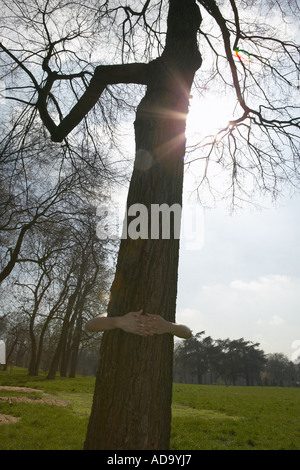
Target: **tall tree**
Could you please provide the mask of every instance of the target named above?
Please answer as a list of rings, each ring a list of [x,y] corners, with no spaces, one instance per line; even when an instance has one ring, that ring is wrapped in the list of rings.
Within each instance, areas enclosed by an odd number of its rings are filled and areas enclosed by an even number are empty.
[[[127,201],[128,208],[136,203],[143,204],[151,214],[151,204],[182,204],[183,160],[185,152],[185,117],[188,111],[189,94],[195,73],[201,63],[197,45],[196,34],[200,24],[200,15],[194,1],[171,1],[169,13],[166,45],[162,56],[147,67],[147,91],[137,110],[135,125],[136,147],[137,153]],[[140,338],[118,331],[105,333],[102,343],[99,368],[92,411],[85,444],[85,449],[165,449],[169,447],[171,414],[173,341],[171,336],[166,335],[150,338]],[[161,313],[169,321],[175,322],[179,241],[173,235],[171,240],[157,239],[123,239],[121,243],[115,277],[111,290],[111,298],[108,308],[108,314],[114,316],[141,309],[146,313]],[[151,169],[143,171],[147,161],[139,161],[153,158]],[[138,152],[139,148],[147,151]]]
[[[2,53],[13,62],[30,83],[27,93],[27,104],[34,105],[54,142],[67,142],[74,138],[74,133],[66,141],[66,136],[81,123],[87,124],[92,109],[99,110],[102,117],[109,93],[113,102],[117,93],[110,86],[122,83],[146,85],[146,94],[137,108],[135,124],[136,157],[127,200],[127,209],[139,202],[149,210],[152,204],[182,205],[183,159],[185,153],[185,120],[188,110],[190,90],[201,61],[197,40],[199,31],[207,46],[204,56],[210,56],[212,73],[201,82],[202,90],[210,83],[221,85],[223,91],[234,90],[238,109],[232,119],[218,134],[194,146],[198,151],[197,158],[205,163],[202,181],[207,183],[210,169],[216,163],[229,173],[228,189],[234,199],[245,197],[244,179],[250,175],[253,185],[276,194],[282,181],[295,181],[299,170],[299,107],[294,99],[299,75],[298,55],[299,47],[294,41],[291,28],[283,37],[262,19],[274,12],[288,22],[300,10],[296,2],[261,1],[259,10],[253,0],[229,1],[200,0],[134,1],[132,5],[107,0],[101,4],[92,0],[84,5],[74,2],[74,14],[63,27],[58,20],[53,29],[53,14],[70,3],[45,1],[36,11],[36,25],[30,27],[36,36],[43,27],[42,44],[33,42],[34,52],[28,53],[28,46],[17,52],[1,42]],[[92,411],[85,444],[85,449],[166,449],[169,445],[173,339],[166,335],[149,338],[138,338],[116,330],[104,334]],[[175,315],[179,243],[173,233],[169,240],[160,239],[122,239],[107,313],[112,316],[143,308],[145,313],[161,313],[166,319],[174,321]],[[114,36],[116,47],[112,60],[104,54],[98,63],[111,63],[91,68],[85,52],[81,57],[70,45],[72,40],[80,38],[84,47],[91,46],[92,33],[102,24],[102,35],[113,35],[121,15],[120,35]],[[63,101],[67,83],[71,83],[70,89],[74,106],[69,113],[66,106],[71,99]],[[255,64],[250,67],[240,59],[242,51],[249,53]],[[15,2],[26,16],[31,16],[22,2]],[[41,66],[40,75],[35,73],[38,62]],[[148,63],[138,62],[144,54]],[[201,14],[205,20],[201,26]],[[71,64],[76,63],[76,72]]]

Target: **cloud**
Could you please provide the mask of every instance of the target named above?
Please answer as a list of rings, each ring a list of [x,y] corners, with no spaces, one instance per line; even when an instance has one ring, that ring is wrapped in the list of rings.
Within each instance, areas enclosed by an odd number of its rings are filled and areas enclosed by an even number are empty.
[[[269,323],[271,325],[278,326],[286,322],[278,315],[274,315],[273,314],[272,319]]]
[[[180,311],[180,314],[186,318],[198,318],[199,314],[199,310],[190,308],[185,308]]]
[[[271,275],[269,276],[263,276],[256,280],[245,282],[241,280],[236,280],[232,281],[229,285],[230,288],[246,292],[257,292],[265,290],[271,290],[280,286],[285,285],[289,282],[289,278],[287,276],[277,275]]]
[[[259,342],[266,353],[273,352],[283,352],[288,355],[291,353],[291,343],[300,337],[299,317],[300,283],[300,278],[274,274],[272,274],[247,281],[242,279],[237,279],[225,283],[207,284],[200,287],[186,303],[185,307],[180,309],[178,317],[181,323],[187,323],[194,332],[205,330],[206,334],[214,339],[221,338],[237,339],[243,337],[250,341]]]
[[[265,320],[260,319],[257,321],[257,325],[264,325],[279,326],[285,323],[285,320],[277,314],[278,315],[272,315],[272,316],[271,320],[263,321]]]
[[[244,210],[229,216],[222,207],[214,210],[205,210],[205,224],[204,243],[200,251],[186,251],[185,246],[181,247],[179,271],[178,296],[177,304],[178,312],[182,312],[179,321],[188,323],[194,332],[205,330],[206,334],[214,338],[244,338],[251,341],[259,342],[266,353],[273,352],[283,352],[291,357],[293,341],[300,340],[299,308],[300,302],[300,246],[299,242],[300,232],[299,212],[300,204],[300,196],[296,195],[291,199],[284,194],[276,206],[270,206],[268,201],[262,200],[263,211]],[[186,308],[194,311],[193,316],[187,316]]]

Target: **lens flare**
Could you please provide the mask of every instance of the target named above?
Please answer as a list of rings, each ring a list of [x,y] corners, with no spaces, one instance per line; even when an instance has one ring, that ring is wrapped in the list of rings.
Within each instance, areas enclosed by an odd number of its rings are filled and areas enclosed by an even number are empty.
[[[250,62],[250,54],[246,51],[238,48],[234,48],[234,53],[233,55],[237,57],[240,61],[246,62]]]

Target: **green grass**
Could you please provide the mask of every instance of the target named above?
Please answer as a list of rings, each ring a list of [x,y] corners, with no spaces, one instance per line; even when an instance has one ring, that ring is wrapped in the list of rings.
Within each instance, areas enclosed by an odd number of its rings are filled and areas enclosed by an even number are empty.
[[[174,384],[173,393],[171,450],[300,450],[300,388],[258,387],[235,387]],[[18,391],[11,392],[0,390],[0,397],[31,397],[31,403],[20,403],[6,400],[0,402],[0,414],[10,415],[20,418],[18,422],[9,424],[0,424],[0,450],[82,450],[92,401],[95,379],[91,377],[79,377],[72,379],[57,378],[50,381],[42,374],[37,377],[29,377],[26,370],[14,368],[13,372],[0,372],[0,385],[34,388],[43,392],[32,392],[28,394]],[[67,407],[38,403],[38,398],[48,397],[68,403]]]
[[[300,388],[262,387],[240,387],[181,385],[175,384],[173,396],[172,449],[227,450],[300,450]]]
[[[80,377],[73,379],[66,379],[58,377],[54,380],[47,380],[45,375],[41,374],[37,377],[29,377],[26,370],[14,368],[13,373],[5,372],[0,372],[0,386],[26,387],[41,390],[55,400],[69,402],[68,406],[64,407],[53,405],[34,403],[18,403],[0,402],[0,414],[10,415],[22,418],[16,423],[0,425],[0,450],[82,450],[92,402],[95,379],[91,377]],[[40,393],[31,393],[9,392],[0,389],[0,397],[7,396],[14,397],[22,395],[24,397],[32,396],[50,398]]]

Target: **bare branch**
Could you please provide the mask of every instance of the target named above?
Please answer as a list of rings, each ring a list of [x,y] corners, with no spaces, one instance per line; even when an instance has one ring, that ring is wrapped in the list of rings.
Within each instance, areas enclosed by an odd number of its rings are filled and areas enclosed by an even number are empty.
[[[50,77],[44,88],[40,91],[38,103],[38,107],[42,120],[49,131],[53,141],[60,142],[74,129],[95,105],[106,87],[113,84],[126,83],[147,84],[150,69],[149,64],[128,64],[124,65],[98,66],[90,83],[85,92],[75,105],[70,112],[61,122],[57,127],[47,111],[47,98],[55,80],[61,78],[54,74]]]

